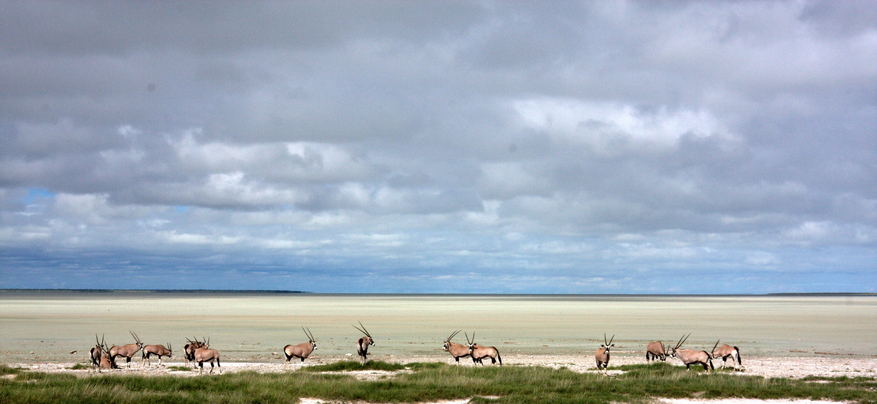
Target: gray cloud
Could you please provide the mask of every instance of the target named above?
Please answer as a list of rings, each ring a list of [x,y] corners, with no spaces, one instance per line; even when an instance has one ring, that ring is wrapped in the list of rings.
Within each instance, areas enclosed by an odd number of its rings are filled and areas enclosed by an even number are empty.
[[[869,2],[594,2],[549,4],[463,1],[459,2],[311,3],[11,3],[0,15],[0,287],[92,287],[197,288],[204,276],[216,276],[208,288],[301,289],[329,292],[742,293],[825,291],[875,292],[874,260],[877,244],[877,139],[872,132],[877,125],[877,19]],[[692,290],[706,278],[724,282],[745,279],[739,290]],[[92,284],[93,275],[119,271],[138,281]],[[316,281],[304,287],[293,282],[306,273]],[[496,280],[489,289],[476,280],[484,276]]]

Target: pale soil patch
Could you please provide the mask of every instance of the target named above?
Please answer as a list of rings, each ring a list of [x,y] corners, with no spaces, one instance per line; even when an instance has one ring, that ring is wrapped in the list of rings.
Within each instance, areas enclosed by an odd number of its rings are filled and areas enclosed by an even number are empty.
[[[732,374],[772,377],[800,378],[808,376],[827,377],[864,377],[877,378],[877,357],[841,357],[837,356],[815,357],[753,357],[743,357],[743,371],[727,373]],[[554,355],[518,355],[510,354],[503,357],[504,366],[542,366],[554,368],[566,368],[576,372],[597,372],[593,359],[582,355],[576,356]],[[293,371],[301,367],[328,364],[349,359],[344,356],[316,356],[310,358],[304,363],[286,365],[283,360],[272,362],[222,362],[221,368],[223,373],[250,371],[261,373],[276,373]],[[168,367],[185,367],[183,362],[167,361],[161,366],[132,361],[130,370],[122,363],[122,369],[103,372],[142,374],[198,375],[197,367],[187,371],[172,370]],[[42,362],[40,363],[14,363],[8,365],[35,371],[54,373],[63,372],[86,376],[94,372],[90,370],[69,370],[75,362],[62,362],[56,363]],[[454,364],[453,359],[448,355],[410,356],[375,355],[372,359],[394,363],[431,362]],[[616,355],[611,358],[607,375],[620,375],[619,366],[629,364],[641,364],[646,361],[638,355]],[[373,380],[395,375],[405,371],[392,372],[380,371],[343,372],[364,380]],[[682,366],[680,360],[668,358],[667,362],[675,366]],[[474,366],[471,361],[461,360],[459,366]],[[720,369],[722,361],[718,360],[713,362]],[[205,364],[204,374],[209,372],[209,364]],[[213,373],[218,373],[220,368],[216,368]]]

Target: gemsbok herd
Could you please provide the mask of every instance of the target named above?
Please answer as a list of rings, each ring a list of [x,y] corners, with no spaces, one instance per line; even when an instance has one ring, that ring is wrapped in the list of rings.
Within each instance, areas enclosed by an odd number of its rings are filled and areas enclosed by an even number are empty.
[[[683,344],[688,340],[690,334],[682,336],[672,347],[660,341],[654,341],[646,344],[646,363],[657,360],[666,361],[666,357],[679,358],[689,371],[691,365],[702,365],[705,371],[715,369],[711,360],[722,358],[722,370],[728,358],[732,360],[734,370],[743,369],[739,348],[725,344],[720,347],[718,340],[711,351],[702,350],[682,349]],[[129,369],[132,356],[141,351],[141,363],[146,360],[146,367],[151,365],[150,356],[157,356],[161,367],[163,357],[171,358],[173,354],[171,344],[163,345],[144,345],[136,333],[129,331],[135,342],[131,344],[108,346],[104,337],[98,339],[96,334],[96,345],[88,352],[93,369],[99,372],[103,369],[120,369],[115,360],[123,356]],[[471,358],[474,365],[483,364],[483,359],[490,359],[492,364],[503,365],[500,353],[496,347],[479,345],[475,341],[475,331],[470,340],[468,333],[464,333],[467,343],[463,345],[451,341],[461,330],[455,330],[445,340],[441,349],[450,354],[458,365],[460,358]],[[196,336],[194,340],[186,338],[187,343],[183,349],[186,366],[197,365],[201,375],[205,361],[211,364],[211,374],[215,365],[221,374],[220,355],[218,351],[210,348],[210,341],[207,337],[199,340]],[[301,327],[309,342],[286,345],[283,349],[286,365],[289,365],[292,358],[298,358],[303,363],[317,348],[316,340],[309,328]],[[375,345],[374,339],[360,321],[358,326],[352,326],[363,334],[356,342],[356,351],[362,364],[368,363],[368,348]],[[604,332],[604,342],[594,353],[597,370],[605,373],[610,359],[610,349],[615,347],[613,335],[608,341]]]

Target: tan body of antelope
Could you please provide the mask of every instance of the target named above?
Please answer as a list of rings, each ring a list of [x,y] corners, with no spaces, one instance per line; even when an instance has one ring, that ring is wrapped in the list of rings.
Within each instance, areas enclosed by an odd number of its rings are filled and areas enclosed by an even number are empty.
[[[712,356],[717,359],[717,358],[721,357],[723,361],[722,364],[722,369],[725,369],[726,360],[730,357],[735,370],[739,369],[738,368],[738,364],[742,369],[742,363],[741,358],[738,347],[725,344],[713,350]]]
[[[206,344],[206,339],[203,341],[199,341],[196,336],[194,341],[187,338],[188,343],[184,347],[184,358],[187,367],[190,363],[194,364],[194,358],[195,350],[202,347]]]
[[[360,321],[360,327],[352,326],[365,335],[358,339],[356,347],[357,353],[360,357],[363,364],[367,363],[368,347],[370,346],[374,346],[375,344],[373,339]]]
[[[126,358],[127,367],[130,368],[130,362],[132,357],[143,347],[143,343],[139,339],[136,334],[131,331],[128,332],[134,337],[136,343],[132,344],[127,344],[122,346],[118,346],[114,345],[110,350],[110,356],[111,362],[115,363],[116,357],[121,356]]]
[[[498,362],[501,367],[502,363],[500,354],[497,348],[490,346],[482,346],[475,343],[475,334],[473,331],[473,336],[470,342],[467,334],[465,334],[469,343],[469,353],[473,359],[473,363],[483,365],[483,359],[490,358],[492,364],[496,364]]]
[[[468,346],[451,342],[452,338],[458,334],[462,330],[457,330],[450,335],[444,342],[442,349],[447,352],[450,353],[455,360],[458,365],[459,363],[459,358],[462,358],[471,356],[469,350]]]
[[[142,353],[141,362],[146,358],[147,365],[151,365],[150,357],[154,355],[158,356],[159,362],[160,367],[162,363],[162,357],[172,357],[172,347],[170,343],[167,343],[167,348],[163,345],[145,345],[142,349]]]
[[[711,354],[706,351],[700,351],[688,349],[680,349],[680,348],[688,338],[688,336],[683,336],[676,345],[670,349],[668,355],[671,357],[679,358],[689,371],[692,364],[699,364],[703,366],[705,371],[709,371],[714,368],[711,360],[712,358]]]
[[[662,362],[666,360],[667,353],[663,344],[661,341],[654,341],[647,344],[646,351],[646,355],[647,363],[652,360],[660,359]]]
[[[308,329],[302,328],[309,340],[309,342],[293,345],[286,345],[283,350],[286,357],[286,364],[288,365],[292,357],[300,358],[302,363],[312,352],[317,349],[317,346],[314,338]]]
[[[103,356],[101,356],[99,369],[118,369],[118,367],[115,363],[110,355],[108,346],[104,346]]]
[[[199,375],[203,372],[203,362],[209,362],[211,366],[210,374],[212,374],[214,367],[214,360],[216,363],[216,367],[219,368],[219,372],[221,373],[221,369],[220,356],[218,351],[214,349],[210,349],[209,339],[204,345],[196,349],[194,353],[194,361],[199,365]]]
[[[604,344],[602,344],[600,348],[595,351],[595,358],[597,369],[605,371],[608,365],[610,358],[610,348],[615,346],[612,342],[614,339],[614,334],[609,341],[606,340],[606,336],[604,332]]]

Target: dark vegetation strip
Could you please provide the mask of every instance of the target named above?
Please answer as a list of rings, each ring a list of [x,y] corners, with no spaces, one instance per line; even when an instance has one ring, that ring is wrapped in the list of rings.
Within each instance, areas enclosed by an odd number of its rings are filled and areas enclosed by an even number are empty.
[[[649,403],[655,398],[693,398],[708,399],[731,398],[776,399],[781,398],[827,400],[865,404],[877,404],[877,381],[873,378],[817,378],[791,379],[741,375],[730,372],[705,373],[663,363],[648,365],[628,365],[615,368],[625,373],[609,377],[598,373],[577,373],[567,369],[523,366],[485,367],[457,366],[434,363],[415,363],[403,365],[374,361],[364,366],[356,362],[344,362],[322,366],[311,366],[284,373],[267,373],[245,372],[195,377],[123,375],[107,372],[89,377],[32,372],[0,366],[0,403],[205,403],[296,403],[299,398],[312,397],[327,401],[389,403],[432,402],[443,400],[472,398],[472,403]],[[400,371],[375,381],[362,381],[340,372],[358,370]]]

